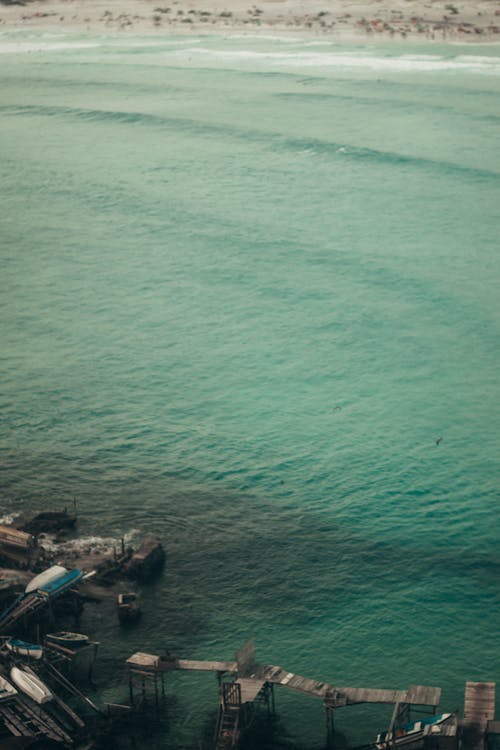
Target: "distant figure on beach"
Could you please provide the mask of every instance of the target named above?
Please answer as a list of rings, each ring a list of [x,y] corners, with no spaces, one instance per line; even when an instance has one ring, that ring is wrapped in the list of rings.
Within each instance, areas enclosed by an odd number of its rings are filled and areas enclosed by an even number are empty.
[[[438,437],[435,441],[436,445],[439,445],[442,440],[442,437]]]

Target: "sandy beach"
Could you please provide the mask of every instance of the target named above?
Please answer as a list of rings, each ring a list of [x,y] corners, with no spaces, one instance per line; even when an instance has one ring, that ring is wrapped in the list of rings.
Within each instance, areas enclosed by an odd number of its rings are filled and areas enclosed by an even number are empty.
[[[340,0],[259,0],[257,5],[247,0],[231,0],[225,3],[221,0],[104,0],[3,0],[0,4],[0,30],[32,29],[144,34],[196,33],[209,32],[221,33],[244,32],[250,33],[303,32],[341,38],[415,40],[465,42],[500,42],[500,2],[496,0],[481,0],[476,3],[460,0],[433,2],[418,0],[366,0],[356,3]]]

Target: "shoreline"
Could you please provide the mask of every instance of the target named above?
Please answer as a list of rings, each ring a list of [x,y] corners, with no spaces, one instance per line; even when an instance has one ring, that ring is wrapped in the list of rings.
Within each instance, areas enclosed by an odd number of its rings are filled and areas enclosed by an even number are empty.
[[[118,4],[113,0],[4,0],[0,4],[0,31],[102,32],[122,35],[211,34],[236,34],[261,35],[302,33],[330,41],[397,41],[489,44],[500,43],[500,2],[496,0],[482,0],[476,4],[466,1],[432,3],[421,0],[393,0],[385,5],[382,0],[367,0],[359,3],[313,0],[307,3],[296,0],[263,0],[256,5],[247,0],[230,0],[230,10],[216,0],[169,0],[127,0]]]

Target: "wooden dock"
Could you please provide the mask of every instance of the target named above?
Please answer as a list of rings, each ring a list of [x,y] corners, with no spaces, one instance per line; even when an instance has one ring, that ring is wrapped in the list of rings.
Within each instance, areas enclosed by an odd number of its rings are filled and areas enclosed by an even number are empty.
[[[274,686],[280,686],[320,699],[326,712],[327,746],[333,746],[334,730],[334,711],[350,705],[369,704],[386,704],[394,706],[387,735],[408,723],[412,712],[436,714],[441,696],[441,687],[412,685],[405,689],[396,689],[340,686],[296,674],[280,666],[256,663],[253,640],[249,640],[236,654],[234,660],[201,660],[179,659],[173,656],[164,657],[138,652],[126,660],[132,677],[162,674],[169,670],[213,672],[218,680],[219,707],[213,746],[215,750],[235,750],[242,735],[250,725],[256,708],[259,704],[266,705],[270,713],[274,714]],[[468,682],[466,686],[463,720],[459,722],[457,714],[453,714],[448,724],[442,726],[440,731],[429,735],[426,750],[456,750],[458,741],[461,750],[485,750],[488,736],[500,733],[500,722],[495,722],[495,683],[478,683]]]
[[[441,688],[415,685],[403,690],[357,687],[338,687],[332,684],[302,676],[276,665],[261,665],[256,662],[253,641],[248,641],[237,653],[233,661],[180,659],[139,652],[127,659],[131,701],[134,702],[134,685],[139,683],[144,697],[146,680],[153,680],[156,695],[158,695],[157,678],[161,680],[163,694],[163,674],[169,670],[212,672],[216,674],[219,688],[219,706],[214,743],[215,750],[229,750],[237,746],[240,736],[251,723],[255,707],[259,703],[266,703],[269,711],[274,712],[274,686],[277,685],[321,699],[326,712],[328,740],[331,745],[333,738],[333,711],[346,706],[366,703],[379,704],[392,704],[394,708],[390,729],[414,708],[427,709],[435,713],[441,696]]]
[[[36,592],[32,592],[26,595],[23,594],[14,604],[11,608],[7,609],[2,615],[0,621],[0,633],[10,633],[21,619],[30,617],[46,606],[49,600],[48,597],[42,597]]]
[[[234,683],[240,685],[240,700],[241,704],[249,703],[253,703],[257,698],[265,686],[267,681],[241,677],[236,679]]]
[[[58,722],[44,710],[22,695],[18,695],[0,704],[0,719],[10,734],[16,737],[28,737],[47,738],[62,743],[63,747],[72,747],[74,743],[73,739],[62,726],[60,722]]]
[[[495,714],[495,690],[496,684],[491,682],[467,682],[465,691],[464,708],[464,716],[461,724],[462,746],[463,750],[484,750],[489,724],[493,722]]]
[[[430,707],[434,709],[438,706],[441,694],[441,688],[424,686],[411,686],[405,690],[396,690],[375,688],[341,687],[295,674],[279,666],[254,664],[248,665],[242,670],[238,661],[192,660],[172,658],[166,662],[161,656],[138,652],[125,661],[127,666],[133,670],[153,672],[175,669],[185,671],[210,671],[215,673],[236,675],[237,681],[245,688],[241,695],[257,695],[265,684],[280,685],[321,699],[327,707],[336,708],[365,703],[388,704],[403,704]]]
[[[231,673],[238,673],[238,665],[236,661],[213,661],[181,660],[176,660],[176,669],[187,671],[205,671]]]
[[[340,687],[294,674],[278,666],[260,666],[255,669],[259,676],[267,682],[287,687],[322,699],[326,706],[336,708],[364,703],[387,704],[403,704],[436,708],[439,703],[441,695],[441,688],[424,686],[411,686],[406,690],[395,690],[375,688]]]

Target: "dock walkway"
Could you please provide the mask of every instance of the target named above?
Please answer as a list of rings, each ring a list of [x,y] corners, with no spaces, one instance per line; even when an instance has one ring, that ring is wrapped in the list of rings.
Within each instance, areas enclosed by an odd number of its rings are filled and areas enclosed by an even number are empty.
[[[337,708],[364,703],[389,704],[401,704],[437,707],[441,696],[441,688],[424,686],[411,686],[406,690],[395,690],[375,688],[340,687],[294,674],[278,666],[263,666],[255,668],[257,672],[266,682],[284,686],[322,699],[326,705],[332,708]]]
[[[465,691],[464,708],[464,716],[461,723],[462,729],[462,750],[481,750],[485,747],[486,737],[489,727],[489,723],[493,721],[495,713],[495,692],[496,684],[489,682],[467,682]]]
[[[17,600],[12,607],[4,612],[0,618],[0,633],[8,633],[19,621],[32,615],[46,605],[48,601],[47,597],[43,598],[36,592],[32,592]]]
[[[324,682],[297,675],[279,666],[247,663],[243,670],[239,661],[220,661],[173,659],[168,662],[162,660],[159,656],[137,652],[126,661],[130,669],[154,672],[171,670],[194,671],[210,671],[221,674],[235,674],[242,688],[242,703],[253,701],[265,685],[280,685],[321,699],[329,709],[364,703],[391,704],[404,704],[437,708],[441,695],[441,688],[424,686],[411,686],[406,690],[395,690],[374,688],[340,687]]]

